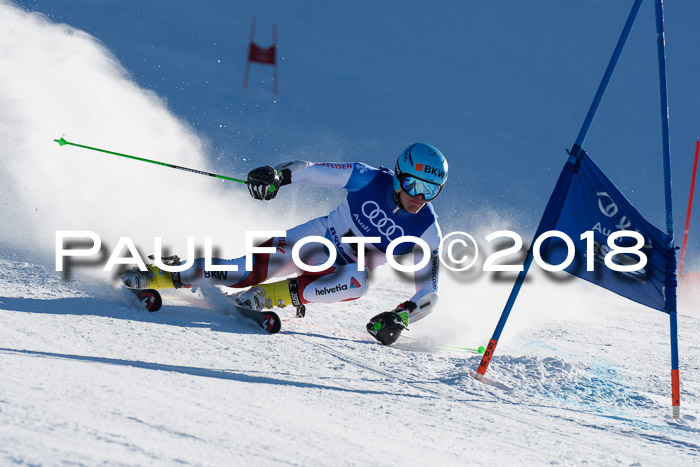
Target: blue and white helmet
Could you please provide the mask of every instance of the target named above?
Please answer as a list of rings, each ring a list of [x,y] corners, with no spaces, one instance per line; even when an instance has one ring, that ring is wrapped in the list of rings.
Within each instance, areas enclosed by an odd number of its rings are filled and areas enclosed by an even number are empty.
[[[423,143],[415,143],[405,149],[396,162],[394,178],[394,191],[398,192],[402,190],[406,192],[411,196],[423,195],[426,201],[434,199],[440,192],[446,181],[448,173],[448,164],[445,157],[438,149],[431,145]]]

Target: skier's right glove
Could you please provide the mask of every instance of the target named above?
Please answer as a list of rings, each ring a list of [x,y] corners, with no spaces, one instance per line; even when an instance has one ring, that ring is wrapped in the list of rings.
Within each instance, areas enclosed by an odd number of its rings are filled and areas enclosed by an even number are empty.
[[[246,183],[250,193],[253,198],[259,200],[271,200],[276,197],[282,182],[280,174],[277,170],[270,166],[265,166],[254,169],[248,174]]]
[[[376,339],[384,345],[391,345],[399,339],[402,331],[408,327],[409,321],[409,313],[417,307],[413,302],[407,301],[398,306],[397,308],[391,311],[381,313],[373,317],[366,326],[367,331]]]

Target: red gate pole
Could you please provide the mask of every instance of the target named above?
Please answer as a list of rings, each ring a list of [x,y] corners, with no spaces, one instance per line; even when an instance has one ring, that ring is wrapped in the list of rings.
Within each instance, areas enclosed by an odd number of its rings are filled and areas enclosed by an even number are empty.
[[[245,68],[244,77],[243,88],[247,87],[249,73],[250,67],[250,60],[251,48],[253,43],[256,23],[256,19],[257,18],[253,17],[249,42],[246,57],[246,64]]]
[[[275,51],[273,67],[273,93],[276,94],[278,93],[278,74],[277,69],[278,71],[277,64],[278,60],[277,59],[277,43],[276,28],[276,24],[273,23],[272,27],[273,43],[273,50]]]
[[[700,137],[696,142],[694,159],[694,163],[691,180],[688,205],[684,230],[679,266],[679,277],[682,277],[688,236],[693,203],[695,186],[700,150]]]

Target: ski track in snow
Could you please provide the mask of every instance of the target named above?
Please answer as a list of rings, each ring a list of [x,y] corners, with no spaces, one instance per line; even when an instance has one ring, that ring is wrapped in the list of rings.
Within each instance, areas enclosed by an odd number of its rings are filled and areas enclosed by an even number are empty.
[[[164,309],[154,314],[138,309],[133,296],[120,289],[80,282],[64,283],[54,273],[15,254],[3,254],[0,272],[5,279],[0,287],[0,440],[0,463],[141,464],[145,463],[298,465],[334,463],[349,464],[486,464],[498,459],[517,459],[517,463],[667,464],[690,465],[698,461],[700,426],[696,417],[698,405],[697,346],[681,338],[682,420],[670,418],[666,331],[632,317],[623,307],[603,320],[577,322],[555,321],[518,335],[498,348],[486,376],[511,388],[505,391],[477,382],[468,373],[478,365],[481,355],[437,347],[419,336],[388,348],[373,342],[362,326],[376,310],[369,299],[345,304],[309,306],[306,319],[294,318],[291,310],[280,310],[284,327],[278,335],[267,335],[239,317],[209,307],[189,292],[166,293]],[[680,315],[681,337],[699,325],[696,316]],[[380,284],[378,293],[388,294],[392,284]],[[641,334],[648,344],[639,346]]]

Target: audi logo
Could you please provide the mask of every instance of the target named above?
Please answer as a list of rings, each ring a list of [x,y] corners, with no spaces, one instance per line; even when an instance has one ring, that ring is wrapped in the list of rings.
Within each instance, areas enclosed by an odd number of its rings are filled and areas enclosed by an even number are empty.
[[[605,216],[610,218],[616,215],[618,211],[618,206],[613,200],[611,196],[606,192],[599,192],[595,194],[598,196],[598,205],[600,210]],[[605,206],[603,201],[605,198]]]
[[[379,233],[390,239],[398,238],[404,236],[404,231],[402,227],[395,224],[393,220],[389,219],[385,211],[383,211],[375,201],[366,201],[361,208],[362,213],[369,221],[372,225],[378,229]],[[372,211],[367,212],[368,208]]]

